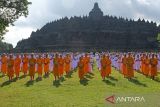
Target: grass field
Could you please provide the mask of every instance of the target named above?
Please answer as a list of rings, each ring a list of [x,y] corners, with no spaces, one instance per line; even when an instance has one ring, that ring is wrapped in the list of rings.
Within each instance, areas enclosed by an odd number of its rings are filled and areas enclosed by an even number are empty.
[[[53,82],[53,76],[51,73],[49,78],[45,78],[41,81],[28,82],[29,78],[30,77],[22,77],[18,80],[11,83],[7,82],[5,82],[9,79],[6,77],[2,77],[0,73],[0,107],[111,107],[109,106],[118,107],[160,107],[160,82],[158,81],[154,81],[149,78],[147,78],[141,74],[137,73],[135,73],[135,77],[134,81],[129,81],[122,76],[119,72],[114,69],[112,69],[112,73],[111,77],[106,79],[106,81],[102,81],[100,74],[95,66],[94,71],[94,75],[90,75],[86,76],[87,80],[81,83],[80,84],[77,72],[78,71],[73,71],[73,72],[70,77],[64,78],[64,80],[59,83],[57,82]],[[105,101],[105,98],[112,95],[119,96],[142,96],[145,98],[145,102],[120,103],[112,104],[108,102]],[[159,77],[160,79],[160,73],[159,75],[158,79]]]

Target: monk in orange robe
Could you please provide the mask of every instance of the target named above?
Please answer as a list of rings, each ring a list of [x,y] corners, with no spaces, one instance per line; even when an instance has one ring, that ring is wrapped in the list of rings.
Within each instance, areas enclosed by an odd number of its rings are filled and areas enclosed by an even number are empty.
[[[15,59],[15,63],[14,67],[16,76],[18,79],[20,71],[21,58],[20,60],[19,55],[17,55]]]
[[[131,53],[129,53],[127,59],[126,63],[127,71],[127,75],[128,79],[132,79],[130,78],[134,77],[134,69],[133,71],[134,60],[132,56],[131,57]]]
[[[66,76],[69,72],[70,70],[71,72],[71,60],[69,56],[69,54],[67,54],[65,58],[65,68]]]
[[[59,76],[62,77],[64,72],[64,60],[61,54],[60,57],[58,61],[58,68]]]
[[[80,81],[84,79],[84,64],[83,57],[80,57],[80,59],[78,63],[78,75],[80,79]]]
[[[49,76],[49,69],[50,59],[48,58],[48,54],[46,54],[44,60],[44,70],[45,76]]]
[[[12,55],[10,55],[8,61],[8,70],[7,68],[9,80],[10,81],[13,79],[14,75],[14,60]]]
[[[53,73],[55,78],[55,82],[58,78],[59,80],[59,74],[58,70],[59,72],[58,68],[59,64],[58,65],[59,59],[59,58],[58,54],[56,54],[54,59],[53,60],[53,65],[54,63],[53,69]]]
[[[4,76],[7,72],[7,60],[8,60],[6,55],[4,54],[3,53],[1,60],[1,71]]]
[[[152,53],[152,58],[150,60],[151,69],[150,70],[150,75],[152,79],[155,79],[155,76],[157,76],[157,71],[158,59],[154,57],[156,56],[153,54]]]
[[[144,75],[148,76],[149,75],[150,65],[150,58],[149,60],[148,55],[146,55],[146,57],[144,61],[145,61],[145,62]]]
[[[23,62],[22,68],[22,72],[23,70],[24,75],[27,75],[28,67],[29,60],[26,54],[24,54],[24,57],[22,59],[22,64]]]
[[[111,61],[108,55],[106,58],[107,63],[106,61],[107,74],[107,78],[111,73]]]
[[[41,56],[40,54],[36,61],[38,66],[37,67],[38,78],[41,79],[42,79],[42,75],[43,67],[43,58]]]
[[[31,58],[29,60],[29,74],[32,82],[33,79],[34,81],[35,69],[36,59],[35,59],[33,54],[31,54]]]
[[[89,69],[90,57],[89,59],[88,54],[85,54],[85,57],[83,58],[84,60],[84,71],[86,75],[89,71]]]
[[[127,70],[126,66],[127,60],[126,53],[122,59],[122,73],[126,79],[127,76]]]
[[[103,55],[103,56],[101,60],[101,75],[103,80],[105,80],[105,77],[108,76],[109,73],[107,71],[107,60],[106,55]]]
[[[145,61],[146,55],[144,53],[143,56],[141,58],[141,71],[144,75],[145,67]]]

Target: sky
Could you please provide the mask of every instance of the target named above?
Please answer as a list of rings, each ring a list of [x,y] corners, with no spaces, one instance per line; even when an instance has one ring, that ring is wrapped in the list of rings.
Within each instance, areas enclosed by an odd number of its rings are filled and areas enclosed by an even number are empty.
[[[159,3],[160,5],[160,0],[27,0],[33,3],[29,6],[29,14],[27,18],[23,17],[21,17],[15,22],[15,26],[10,26],[6,29],[10,30],[5,34],[4,38],[5,37],[4,41],[10,43],[15,47],[18,41],[30,37],[31,32],[41,28],[42,27],[48,22],[67,16],[67,17],[88,15],[91,10],[92,9],[95,2],[98,2],[99,6],[104,13],[104,15],[110,15],[117,16],[117,17],[121,16],[125,18],[130,18],[136,20],[139,18],[147,20],[156,22],[160,25],[160,8]]]

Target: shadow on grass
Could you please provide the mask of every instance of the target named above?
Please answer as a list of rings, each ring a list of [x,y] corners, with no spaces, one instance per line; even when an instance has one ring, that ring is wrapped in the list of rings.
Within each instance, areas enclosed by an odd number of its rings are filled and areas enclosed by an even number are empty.
[[[67,78],[72,78],[73,72],[75,71],[69,71],[71,72],[67,72],[69,73],[64,76]]]
[[[93,76],[95,75],[91,72],[88,73],[88,74]]]
[[[26,87],[32,86],[34,84],[34,80],[31,80],[27,81],[25,85],[26,85]]]
[[[42,81],[42,77],[37,77],[36,80],[36,82],[38,82]]]
[[[66,81],[64,77],[60,77],[59,81],[60,79],[60,82],[62,82]]]
[[[85,86],[89,84],[88,83],[89,80],[85,78],[84,79],[79,81],[81,85]]]
[[[23,79],[28,76],[25,75],[23,75],[19,77],[19,79]]]
[[[101,80],[108,85],[116,86],[114,85],[116,84],[108,80]]]
[[[11,82],[15,82],[19,79],[16,77],[12,79]]]
[[[1,86],[2,87],[9,85],[13,82],[12,81],[8,81],[10,80],[3,82]]]
[[[46,79],[47,78],[49,78],[49,74],[47,74],[42,77]]]
[[[58,88],[61,84],[60,85],[60,80],[57,80],[53,81],[53,86],[57,87]]]
[[[88,74],[84,76],[89,79],[93,79],[94,77]]]
[[[131,78],[133,79],[129,79],[127,80],[135,84],[135,85],[144,86],[142,87],[147,87],[147,85],[143,83],[142,83],[136,79],[135,79]]]
[[[3,87],[8,85],[12,83],[13,82],[15,82],[19,79],[16,77],[11,80],[6,81],[3,83],[2,83],[1,87]]]
[[[154,81],[156,82],[160,82],[160,79],[159,78],[155,78]]]
[[[119,80],[111,76],[108,77],[108,78],[113,81],[117,81]]]

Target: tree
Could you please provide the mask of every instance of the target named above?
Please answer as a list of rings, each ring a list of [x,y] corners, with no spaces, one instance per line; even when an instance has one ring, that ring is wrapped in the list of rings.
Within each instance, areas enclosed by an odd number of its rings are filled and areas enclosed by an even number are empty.
[[[28,5],[32,3],[27,1],[29,0],[0,0],[0,40],[4,39],[3,38],[3,35],[7,32],[6,27],[10,26],[8,25],[13,25],[13,21],[14,22],[21,16],[25,16],[25,18],[28,14]]]
[[[0,41],[0,51],[6,50],[10,50],[14,48],[13,47],[12,44],[11,44],[4,42]]]

